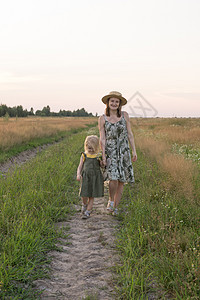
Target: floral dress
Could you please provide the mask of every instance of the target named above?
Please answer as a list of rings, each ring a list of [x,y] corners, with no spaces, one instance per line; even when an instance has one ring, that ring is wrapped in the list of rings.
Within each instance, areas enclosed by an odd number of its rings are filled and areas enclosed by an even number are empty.
[[[121,119],[115,123],[112,123],[108,121],[105,115],[103,115],[105,120],[105,131],[106,141],[105,150],[107,161],[107,176],[106,180],[118,180],[121,182],[134,182],[134,175],[129,145],[128,138],[128,134],[127,130],[126,121],[123,112]]]

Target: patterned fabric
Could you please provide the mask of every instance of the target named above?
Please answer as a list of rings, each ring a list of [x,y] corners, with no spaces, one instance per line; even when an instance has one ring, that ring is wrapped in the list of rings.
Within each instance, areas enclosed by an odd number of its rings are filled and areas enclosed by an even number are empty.
[[[83,165],[82,174],[82,179],[80,192],[80,196],[83,197],[103,197],[104,195],[104,191],[103,176],[100,169],[100,165],[99,158],[97,157],[93,158],[89,157],[84,152],[85,160]]]
[[[107,176],[106,180],[118,180],[121,182],[134,182],[134,175],[129,145],[128,138],[128,134],[127,130],[126,121],[123,112],[121,119],[115,123],[110,123],[104,114],[105,122],[105,128],[106,144],[105,149],[107,160]]]

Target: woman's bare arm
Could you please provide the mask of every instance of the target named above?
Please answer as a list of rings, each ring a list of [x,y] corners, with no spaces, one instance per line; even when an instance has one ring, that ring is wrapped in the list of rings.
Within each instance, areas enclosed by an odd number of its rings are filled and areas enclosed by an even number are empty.
[[[105,134],[105,120],[103,116],[100,116],[98,120],[99,131],[100,135],[100,145],[102,152],[102,160],[104,165],[106,165],[106,161],[105,148],[106,141]]]
[[[134,139],[134,137],[131,129],[130,120],[129,116],[127,112],[124,112],[124,116],[126,120],[128,134],[128,138],[130,143],[130,145],[132,149],[133,158],[132,159],[133,162],[137,160],[137,156],[135,144]]]

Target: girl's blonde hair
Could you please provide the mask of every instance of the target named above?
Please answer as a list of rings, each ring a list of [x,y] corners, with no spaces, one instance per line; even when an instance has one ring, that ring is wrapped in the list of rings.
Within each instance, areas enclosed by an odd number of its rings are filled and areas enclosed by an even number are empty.
[[[99,140],[98,136],[94,135],[89,135],[91,136],[87,136],[84,143],[84,148],[85,152],[87,152],[87,148],[90,147],[93,149],[94,153],[98,153],[99,149]]]

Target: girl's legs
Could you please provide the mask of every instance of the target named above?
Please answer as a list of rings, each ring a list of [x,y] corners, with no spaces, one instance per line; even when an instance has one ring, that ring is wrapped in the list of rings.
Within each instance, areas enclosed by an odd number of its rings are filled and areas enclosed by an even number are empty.
[[[88,202],[88,198],[86,197],[82,197],[82,206],[81,213],[84,214],[87,208]]]
[[[87,205],[88,203],[88,197],[82,197],[82,203],[83,205]]]
[[[86,219],[90,217],[90,214],[93,207],[94,197],[90,197],[85,199],[89,199],[88,200],[87,204],[86,209],[83,214],[82,219]]]
[[[94,197],[89,197],[88,200],[89,198],[88,202],[87,209],[89,211],[91,211],[93,207]]]

